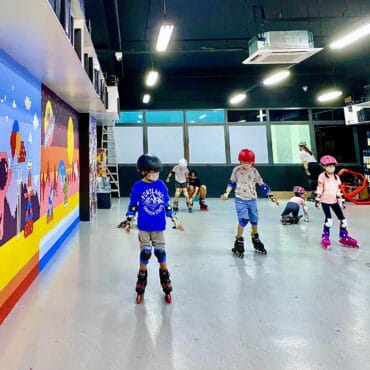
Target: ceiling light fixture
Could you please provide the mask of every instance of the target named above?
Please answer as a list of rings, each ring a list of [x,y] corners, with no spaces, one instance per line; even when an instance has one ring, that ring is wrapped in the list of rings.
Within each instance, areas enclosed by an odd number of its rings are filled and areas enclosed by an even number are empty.
[[[165,19],[160,28],[157,40],[156,46],[156,50],[159,52],[163,52],[167,49],[172,33],[174,29],[174,25]],[[166,5],[165,0],[163,0],[163,17],[166,18]]]
[[[370,23],[369,23],[360,28],[348,34],[342,38],[336,41],[333,42],[328,46],[332,49],[340,49],[360,39],[361,38],[366,36],[370,34]]]
[[[289,76],[290,74],[289,70],[284,70],[277,72],[263,80],[263,84],[267,86],[273,85],[281,81]]]
[[[333,90],[335,91],[330,91],[323,94],[318,97],[318,101],[321,102],[325,102],[333,100],[339,97],[343,94],[343,92],[339,90]]]
[[[142,101],[144,104],[148,104],[151,98],[150,94],[144,94]]]
[[[159,75],[157,71],[151,70],[148,74],[146,78],[146,85],[150,87],[154,86],[157,82]]]
[[[229,103],[233,105],[237,104],[245,100],[246,98],[246,94],[244,93],[239,93],[235,95],[234,95],[230,98]]]
[[[156,45],[156,49],[158,52],[162,52],[166,51],[174,28],[174,25],[167,22],[166,22],[161,25]]]

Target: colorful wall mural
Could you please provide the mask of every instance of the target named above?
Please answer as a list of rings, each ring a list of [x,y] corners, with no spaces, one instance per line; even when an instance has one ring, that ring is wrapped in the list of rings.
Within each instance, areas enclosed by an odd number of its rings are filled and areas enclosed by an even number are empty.
[[[78,114],[70,107],[16,63],[0,49],[0,323],[2,322],[29,285],[49,260],[79,220],[79,149]]]

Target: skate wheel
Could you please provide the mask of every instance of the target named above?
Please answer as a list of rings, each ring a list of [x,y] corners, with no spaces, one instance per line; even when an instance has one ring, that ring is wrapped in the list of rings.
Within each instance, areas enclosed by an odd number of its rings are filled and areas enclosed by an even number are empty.
[[[172,299],[171,295],[170,294],[166,294],[165,296],[165,300],[169,305],[171,303]]]
[[[136,303],[139,304],[142,302],[143,296],[139,294],[138,294],[136,298]]]

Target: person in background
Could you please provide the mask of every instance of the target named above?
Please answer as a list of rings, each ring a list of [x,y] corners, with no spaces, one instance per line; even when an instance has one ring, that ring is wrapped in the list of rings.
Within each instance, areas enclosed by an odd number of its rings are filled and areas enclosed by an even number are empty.
[[[281,222],[283,225],[290,224],[298,224],[300,219],[303,215],[299,215],[299,210],[302,206],[304,217],[304,221],[307,222],[309,221],[308,214],[308,209],[305,203],[304,197],[305,193],[305,188],[298,186],[294,186],[293,190],[294,196],[289,199],[284,210],[281,215]]]
[[[152,254],[152,248],[159,264],[159,273],[160,281],[167,302],[171,303],[171,296],[172,286],[169,272],[167,266],[167,256],[165,246],[164,231],[166,228],[166,216],[171,218],[174,224],[174,228],[183,230],[182,224],[176,217],[169,203],[170,200],[167,187],[163,181],[159,179],[159,174],[163,167],[161,161],[157,156],[150,154],[143,154],[138,158],[136,167],[138,172],[142,175],[142,179],[134,184],[131,191],[129,203],[125,221],[123,226],[126,232],[130,233],[131,223],[133,218],[138,212],[137,224],[140,247],[140,263],[136,286],[136,302],[140,304],[147,284],[147,266]]]
[[[188,210],[191,214],[192,210],[192,205],[189,199],[188,190],[187,192],[188,184],[188,177],[189,171],[187,167],[187,161],[185,158],[181,158],[178,162],[178,165],[176,165],[172,168],[166,179],[167,184],[170,180],[172,175],[176,176],[175,177],[175,195],[173,201],[173,210],[178,212],[178,203],[180,195],[183,193],[185,198]]]
[[[322,167],[320,165],[317,161],[312,152],[307,146],[306,142],[299,143],[300,158],[302,162],[305,172],[308,177],[308,182],[310,187],[311,193],[307,200],[314,201],[316,196],[315,193],[317,186],[317,180],[319,175],[322,171]]]
[[[205,203],[205,199],[207,194],[207,189],[206,185],[202,184],[201,183],[200,179],[198,178],[197,173],[195,170],[190,170],[188,180],[188,189],[189,201],[192,205],[193,206],[194,201],[198,200],[199,198],[199,202],[200,210],[205,211],[209,210],[208,209],[208,205]]]
[[[325,155],[319,160],[325,171],[320,174],[318,178],[318,184],[316,194],[317,194],[315,204],[317,208],[321,207],[325,216],[322,234],[321,245],[323,249],[329,250],[331,244],[330,237],[330,232],[333,222],[331,215],[331,209],[335,214],[340,222],[339,229],[339,243],[345,246],[355,248],[359,247],[357,240],[350,237],[347,228],[348,224],[343,212],[345,206],[340,187],[341,181],[339,176],[335,172],[337,161],[332,155]]]
[[[238,257],[243,258],[244,254],[244,236],[243,238],[244,229],[250,221],[251,225],[251,237],[253,246],[255,250],[263,254],[267,253],[264,245],[259,238],[258,229],[258,219],[257,198],[256,185],[258,185],[263,194],[268,196],[271,201],[279,205],[278,201],[273,195],[268,185],[264,183],[262,178],[258,171],[254,166],[255,160],[255,155],[253,151],[245,148],[239,152],[238,157],[240,164],[233,169],[232,173],[225,192],[221,197],[222,200],[227,200],[231,191],[234,190],[235,194],[235,206],[238,220],[237,233],[232,251]]]

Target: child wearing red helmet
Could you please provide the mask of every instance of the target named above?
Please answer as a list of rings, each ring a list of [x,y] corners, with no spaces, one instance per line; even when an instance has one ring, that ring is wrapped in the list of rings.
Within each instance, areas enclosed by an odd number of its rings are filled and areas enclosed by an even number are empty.
[[[335,174],[335,169],[337,162],[333,156],[329,155],[325,155],[319,160],[325,171],[319,175],[318,180],[318,186],[317,186],[315,206],[319,208],[320,204],[325,216],[322,234],[321,246],[327,250],[330,248],[331,242],[329,238],[330,236],[330,229],[333,223],[333,220],[331,216],[331,208],[340,222],[339,241],[342,245],[350,247],[359,247],[357,240],[354,239],[349,236],[347,228],[347,221],[343,213],[344,202],[340,188],[341,181],[338,175]]]
[[[222,200],[227,200],[231,191],[234,190],[235,194],[235,204],[238,220],[237,233],[232,251],[238,257],[243,258],[244,254],[244,239],[243,234],[245,226],[250,222],[251,226],[251,232],[252,242],[255,250],[263,254],[267,253],[264,245],[259,238],[258,229],[258,217],[256,183],[258,184],[263,193],[269,197],[273,202],[279,205],[278,200],[272,195],[270,187],[264,183],[262,178],[258,171],[254,166],[255,160],[255,155],[253,151],[245,148],[240,151],[238,157],[240,164],[233,169],[230,179],[225,192],[221,197]]]
[[[309,221],[308,216],[308,210],[305,201],[304,197],[305,193],[305,189],[300,186],[294,186],[293,190],[294,196],[289,199],[284,210],[281,215],[281,222],[283,225],[290,224],[298,224],[300,219],[303,215],[299,215],[299,210],[301,206],[305,217],[303,221]]]

